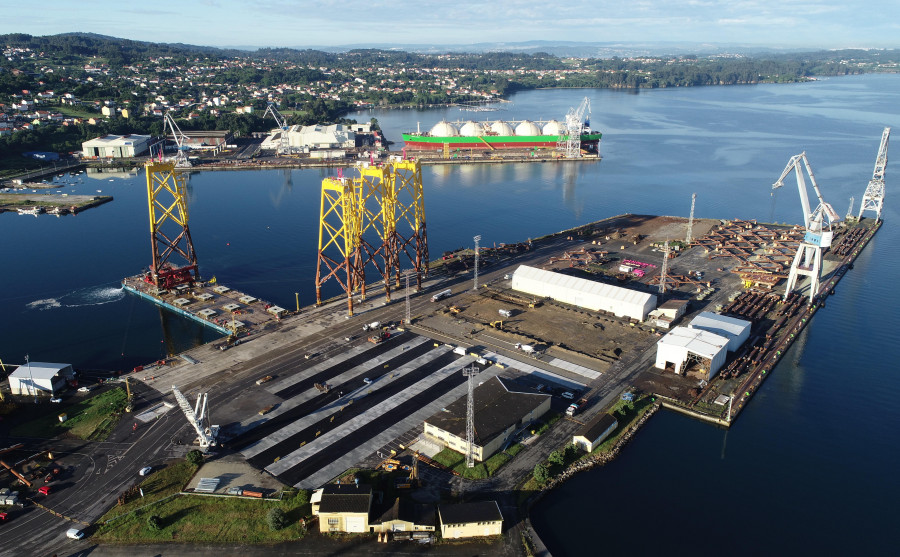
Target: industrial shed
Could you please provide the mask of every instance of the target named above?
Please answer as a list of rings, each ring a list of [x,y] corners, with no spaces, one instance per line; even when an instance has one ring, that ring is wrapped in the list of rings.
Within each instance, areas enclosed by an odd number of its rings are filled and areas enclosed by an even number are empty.
[[[82,153],[85,158],[126,158],[139,156],[148,151],[150,147],[151,136],[145,135],[130,134],[121,136],[117,135],[107,134],[82,143]]]
[[[474,457],[476,461],[483,461],[499,450],[514,432],[537,419],[550,409],[551,399],[550,395],[525,388],[519,388],[494,376],[474,389],[474,407],[475,437],[473,445]],[[464,454],[467,448],[466,429],[467,397],[463,396],[426,420],[424,426],[424,432],[429,439]]]
[[[705,330],[724,337],[728,339],[728,350],[734,352],[748,339],[751,329],[751,322],[710,312],[702,312],[690,321],[690,328]]]
[[[444,539],[500,535],[502,531],[502,514],[496,501],[479,502],[443,505],[438,505],[438,513],[441,525],[441,532]]]
[[[673,371],[677,374],[684,374],[708,381],[712,378],[725,363],[727,353],[728,339],[705,330],[685,327],[676,327],[664,336],[657,344],[657,354],[655,367]]]
[[[369,513],[372,501],[372,487],[364,484],[329,484],[314,492],[311,498],[312,512],[319,520],[320,533],[332,533],[336,532],[359,533],[369,532]]]
[[[615,430],[618,425],[617,420],[611,415],[607,413],[601,413],[586,424],[573,436],[573,444],[590,453],[596,448]]]
[[[40,392],[52,395],[63,389],[67,380],[75,379],[75,373],[71,364],[33,362],[29,364],[20,366],[8,376],[11,393],[15,395],[34,395]]]
[[[541,297],[548,297],[561,302],[595,311],[605,311],[620,317],[626,317],[640,321],[644,321],[649,313],[656,305],[656,296],[651,294],[527,266],[521,264],[513,274],[511,282],[512,289]]]

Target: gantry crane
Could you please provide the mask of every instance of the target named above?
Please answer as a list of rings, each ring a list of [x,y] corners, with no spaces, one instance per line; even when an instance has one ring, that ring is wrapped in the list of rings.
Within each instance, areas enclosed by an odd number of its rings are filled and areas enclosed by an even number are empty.
[[[274,103],[270,102],[268,105],[263,117],[271,115],[275,121],[280,131],[279,141],[276,153],[279,155],[285,154],[289,154],[290,150],[288,135],[288,129],[287,122],[277,109]]]
[[[884,129],[872,177],[867,186],[861,204],[858,218],[861,220],[864,210],[874,210],[876,213],[876,223],[880,220],[882,211],[885,192],[885,182],[884,177],[887,161],[887,157],[890,128],[886,127]]]
[[[565,129],[560,131],[557,148],[565,153],[565,158],[573,159],[581,157],[581,136],[584,132],[585,128],[589,126],[590,110],[590,99],[586,96],[582,101],[578,108],[571,107],[565,118]]]
[[[792,263],[785,292],[785,300],[795,287],[798,276],[808,276],[810,280],[809,296],[811,305],[818,292],[821,272],[822,250],[830,246],[833,238],[832,223],[841,219],[829,203],[825,201],[816,182],[805,152],[792,157],[779,178],[773,185],[773,190],[784,186],[783,181],[792,170],[795,171],[804,219],[805,234]],[[811,211],[803,168],[806,170],[819,202],[815,209]]]
[[[176,144],[176,154],[174,159],[176,167],[181,168],[190,168],[192,165],[186,155],[185,150],[184,143],[187,136],[182,132],[172,116],[170,111],[167,111],[164,116],[164,136],[167,135],[166,131],[167,127],[173,137]]]
[[[191,408],[190,404],[185,396],[176,386],[172,386],[173,393],[179,405],[186,417],[188,421],[194,428],[197,433],[201,451],[208,452],[209,448],[216,446],[217,442],[216,437],[220,426],[208,424],[208,398],[207,393],[203,393],[199,394],[196,402],[195,408]]]

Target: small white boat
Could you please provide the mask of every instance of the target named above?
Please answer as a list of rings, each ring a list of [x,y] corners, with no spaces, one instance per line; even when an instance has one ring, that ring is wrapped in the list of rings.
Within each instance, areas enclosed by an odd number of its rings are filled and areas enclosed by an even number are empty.
[[[32,215],[36,216],[43,212],[43,208],[41,207],[35,206],[31,208],[18,208],[17,210],[20,215],[22,214],[27,215]]]

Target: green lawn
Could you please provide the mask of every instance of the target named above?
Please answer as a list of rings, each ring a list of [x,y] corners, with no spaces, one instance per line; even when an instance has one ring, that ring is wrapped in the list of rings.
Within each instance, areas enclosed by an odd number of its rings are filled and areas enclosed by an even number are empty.
[[[446,448],[432,458],[434,460],[448,467],[467,479],[484,479],[492,476],[505,464],[524,447],[520,444],[512,445],[506,452],[500,452],[495,454],[483,462],[477,462],[473,468],[466,468],[465,455],[448,448]]]
[[[186,543],[272,543],[297,539],[305,535],[305,528],[300,526],[299,520],[310,516],[309,492],[302,490],[295,495],[287,493],[283,500],[255,500],[232,497],[213,497],[197,495],[177,495],[196,470],[186,462],[181,462],[150,475],[140,486],[145,497],[134,496],[125,504],[113,508],[97,522],[98,528],[91,538],[101,542],[124,543],[146,543],[172,541]],[[289,526],[279,531],[271,531],[266,520],[268,510],[279,506],[289,518]],[[160,516],[162,526],[158,531],[148,527],[148,518],[153,515]],[[116,518],[107,525],[103,522]]]
[[[52,410],[49,414],[17,426],[12,431],[13,436],[49,438],[64,435],[86,440],[102,441],[109,435],[125,408],[127,395],[123,388],[119,387],[71,404],[52,405]],[[69,419],[61,423],[57,417],[64,412]]]

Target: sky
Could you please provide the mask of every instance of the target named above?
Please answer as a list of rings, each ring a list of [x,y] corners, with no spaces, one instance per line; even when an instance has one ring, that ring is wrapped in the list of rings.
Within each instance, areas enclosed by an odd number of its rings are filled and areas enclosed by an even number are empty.
[[[68,32],[89,32],[136,40],[227,47],[302,47],[379,44],[466,44],[541,40],[621,43],[674,42],[755,45],[782,48],[895,48],[900,46],[900,1],[892,0],[477,0],[153,0],[149,2],[41,0],[39,12],[31,2],[11,1],[0,9],[0,34],[19,32],[40,36]]]

